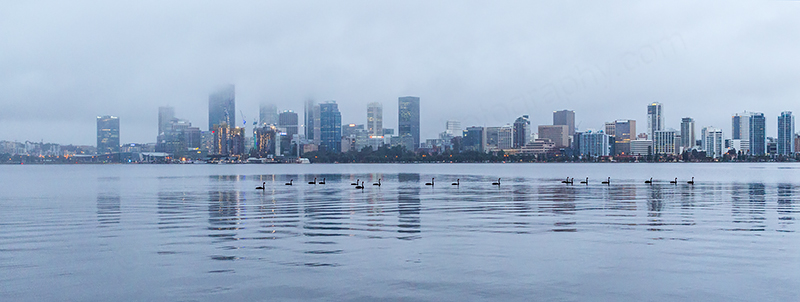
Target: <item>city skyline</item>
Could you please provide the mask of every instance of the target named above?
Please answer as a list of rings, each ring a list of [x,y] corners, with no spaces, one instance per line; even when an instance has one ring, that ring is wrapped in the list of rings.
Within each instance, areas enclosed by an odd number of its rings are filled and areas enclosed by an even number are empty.
[[[770,121],[787,110],[796,112],[800,62],[794,60],[800,41],[785,38],[785,29],[800,26],[797,16],[800,8],[792,2],[749,3],[722,8],[714,3],[655,3],[625,4],[517,3],[456,5],[430,2],[421,10],[406,3],[376,3],[364,6],[353,2],[331,3],[167,3],[155,11],[111,3],[103,5],[78,1],[48,5],[27,2],[3,6],[0,15],[0,47],[4,50],[0,80],[0,126],[8,130],[0,139],[47,141],[58,143],[93,144],[93,116],[109,114],[121,117],[121,142],[147,142],[157,131],[157,118],[152,108],[169,105],[201,129],[208,129],[204,101],[218,84],[236,84],[236,116],[241,109],[251,125],[262,102],[274,103],[280,110],[303,112],[304,100],[338,100],[343,122],[363,123],[362,109],[370,102],[384,103],[384,125],[396,125],[397,111],[391,104],[398,96],[411,95],[421,97],[421,137],[435,137],[446,120],[459,120],[464,127],[502,125],[526,113],[534,125],[549,124],[551,111],[568,108],[577,112],[575,123],[581,129],[598,128],[608,120],[633,119],[646,129],[646,116],[639,107],[644,103],[662,102],[666,127],[678,128],[680,117],[691,116],[701,125],[715,125],[727,131],[727,115],[745,110],[762,111]],[[777,136],[776,127],[768,123],[767,136]],[[415,22],[409,25],[402,15],[414,16]],[[479,18],[488,10],[497,18]]]

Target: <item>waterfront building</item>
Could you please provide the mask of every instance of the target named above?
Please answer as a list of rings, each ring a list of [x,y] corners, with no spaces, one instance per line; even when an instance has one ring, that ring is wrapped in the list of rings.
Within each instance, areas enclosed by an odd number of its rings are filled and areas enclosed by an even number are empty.
[[[511,149],[513,146],[513,128],[509,125],[499,127],[486,127],[486,146],[487,150],[500,150]]]
[[[605,156],[609,156],[610,154],[609,136],[602,131],[596,132],[588,130],[580,134],[579,154],[582,156],[590,156],[594,157]]]
[[[513,148],[520,148],[526,145],[530,140],[531,133],[530,132],[530,121],[528,115],[523,115],[515,120],[513,124]]]
[[[696,138],[695,135],[695,120],[689,117],[686,117],[681,120],[680,146],[684,149],[679,151],[681,151],[690,149],[694,147]]]
[[[636,134],[636,120],[618,120],[615,121],[613,130],[615,134],[614,145],[615,155],[630,155],[630,143],[634,138]]]
[[[235,85],[229,85],[213,93],[209,94],[209,108],[208,112],[209,116],[209,123],[208,121],[209,130],[213,130],[216,124],[218,126],[224,124],[228,126],[236,126],[235,117]]]
[[[702,128],[702,136],[703,148],[705,151],[707,157],[718,158],[724,154],[723,141],[724,140],[723,133],[721,129],[710,126]]]
[[[485,148],[487,139],[486,130],[482,127],[474,126],[472,127],[467,127],[464,131],[464,136],[462,140],[462,148],[466,151],[472,151],[485,152]]]
[[[272,124],[267,124],[254,129],[254,139],[255,143],[254,148],[254,152],[257,157],[264,158],[272,156],[281,156],[281,147],[280,132],[276,126]]]
[[[538,138],[543,139],[548,139],[554,143],[557,148],[564,148],[569,147],[569,130],[568,126],[564,125],[538,125]]]
[[[98,155],[118,153],[120,152],[120,127],[119,118],[114,116],[107,115],[105,116],[97,116],[97,140],[96,151]]]
[[[575,133],[575,112],[571,110],[563,110],[559,111],[553,111],[553,125],[564,125],[568,126],[568,135],[571,136]]]
[[[383,136],[383,129],[382,108],[382,104],[378,102],[373,102],[368,104],[367,113],[367,127],[368,133],[370,137],[374,137]]]
[[[658,130],[653,133],[653,138],[654,154],[661,154],[672,155],[677,154],[676,149],[676,139],[677,131],[672,129],[668,130]]]
[[[750,125],[750,118],[751,112],[745,111],[744,112],[735,114],[732,117],[732,131],[731,136],[732,140],[739,140],[736,144],[739,148],[735,150],[740,151],[744,154],[750,154],[750,139],[749,135]]]
[[[408,150],[410,151],[415,151],[418,146],[419,148],[420,140],[420,97],[407,96],[398,98],[398,135],[402,137],[409,134],[413,139],[413,147]]]
[[[462,132],[461,123],[458,121],[453,120],[449,120],[447,121],[446,122],[446,131],[445,129],[446,134],[452,137],[462,136]]]
[[[766,154],[766,134],[765,130],[766,126],[766,122],[765,117],[763,113],[755,112],[751,112],[749,119],[749,132],[750,154],[758,156]]]
[[[653,138],[655,131],[659,131],[664,130],[664,121],[662,103],[653,102],[647,106],[647,129],[648,137]]]
[[[616,127],[616,122],[606,122],[604,125],[604,132],[608,135],[613,137],[616,136],[615,125]]]
[[[636,156],[648,156],[653,154],[653,147],[654,145],[653,140],[647,139],[638,139],[630,141],[630,154]]]
[[[781,113],[778,119],[778,123],[777,148],[776,153],[782,155],[792,155],[797,150],[794,147],[795,125],[795,121],[793,115],[791,111],[785,111]]]
[[[341,114],[335,101],[330,101],[320,104],[319,103],[320,111],[320,146],[329,152],[341,152],[341,140],[342,136],[341,127]]]
[[[306,140],[311,142],[315,142],[317,138],[314,130],[316,125],[318,130],[318,126],[315,122],[315,118],[314,114],[316,105],[313,99],[307,99],[304,103],[304,131]]]

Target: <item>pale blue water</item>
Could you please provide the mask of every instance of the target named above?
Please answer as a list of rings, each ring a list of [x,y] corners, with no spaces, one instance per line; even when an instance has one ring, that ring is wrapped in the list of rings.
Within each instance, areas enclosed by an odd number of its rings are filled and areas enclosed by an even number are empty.
[[[332,301],[355,300],[452,301],[800,301],[800,238],[797,221],[800,216],[800,164],[491,164],[315,165],[180,165],[0,166],[0,301]],[[367,181],[365,190],[356,190],[349,184],[359,178]],[[314,177],[327,179],[326,185],[307,185]],[[574,186],[559,183],[566,176],[575,177]],[[265,180],[266,191],[253,189]],[[656,179],[654,186],[642,183],[651,177]],[[423,185],[435,176],[435,187]],[[382,177],[381,188],[370,184]],[[611,185],[599,184],[610,175]],[[589,185],[577,183],[588,175]],[[502,177],[500,187],[489,184]],[[694,175],[695,185],[684,183]],[[449,185],[460,177],[461,186]],[[667,183],[678,176],[680,184]],[[294,178],[294,186],[283,184]]]

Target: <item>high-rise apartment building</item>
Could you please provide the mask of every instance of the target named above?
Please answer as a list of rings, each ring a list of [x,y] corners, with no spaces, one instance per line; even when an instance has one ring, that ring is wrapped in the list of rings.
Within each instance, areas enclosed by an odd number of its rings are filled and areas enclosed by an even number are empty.
[[[378,102],[373,102],[368,104],[367,109],[367,129],[369,137],[383,137],[382,108],[382,104]]]
[[[702,143],[707,157],[717,158],[721,157],[724,153],[723,144],[724,139],[722,130],[718,128],[710,127],[703,127],[702,132]]]
[[[750,131],[750,118],[751,112],[743,111],[745,112],[734,114],[732,117],[732,131],[731,136],[733,144],[739,147],[736,151],[740,151],[745,154],[751,154],[749,131]]]
[[[653,137],[654,154],[662,154],[671,155],[676,154],[676,142],[677,130],[659,130],[654,132]]]
[[[459,137],[463,135],[461,125],[462,124],[458,121],[453,120],[449,120],[447,121],[446,122],[446,128],[445,133],[451,137]]]
[[[681,140],[680,145],[684,150],[688,150],[695,146],[695,122],[691,117],[686,117],[682,118],[681,125],[681,134],[680,132]]]
[[[409,135],[413,138],[414,146],[412,151],[419,147],[420,139],[420,97],[407,96],[398,98],[398,135],[401,137]]]
[[[795,152],[793,139],[795,134],[795,121],[793,115],[791,111],[785,111],[781,113],[778,119],[777,153],[781,155],[791,155]]]
[[[169,125],[175,118],[175,111],[174,107],[167,106],[163,106],[158,108],[158,134],[164,133],[167,129]]]
[[[751,112],[749,119],[749,132],[750,154],[758,156],[759,155],[765,155],[767,150],[766,149],[766,122],[765,117],[763,113],[755,112]]]
[[[231,127],[236,126],[235,119],[235,85],[229,85],[209,95],[209,112],[208,110],[209,118],[209,130],[213,130],[215,125],[227,125]]]
[[[342,132],[341,114],[335,101],[330,101],[320,104],[319,103],[320,113],[320,147],[329,152],[341,152]]]
[[[105,154],[120,153],[120,125],[118,117],[106,115],[107,116],[97,116],[97,154],[101,155]]]
[[[472,126],[474,127],[467,127],[464,134],[462,141],[462,148],[466,151],[470,151],[485,152],[487,137],[486,131],[484,127]]]
[[[657,131],[664,130],[664,120],[662,108],[662,103],[652,103],[647,106],[647,126],[648,134],[649,138],[653,138],[654,132]]]
[[[285,132],[290,140],[293,136],[298,134],[299,123],[298,119],[298,114],[290,110],[285,110],[278,115],[278,126],[285,129]]]
[[[571,137],[575,132],[575,112],[571,110],[563,110],[559,111],[553,111],[553,125],[564,125],[568,126],[568,133]]]
[[[277,107],[275,104],[261,104],[259,110],[259,121],[258,126],[270,125],[277,125],[279,120],[278,116]]]
[[[527,144],[530,140],[530,121],[528,115],[523,115],[515,120],[513,124],[513,148],[517,149],[521,148]]]
[[[609,136],[602,131],[596,132],[590,130],[580,134],[580,143],[579,152],[581,156],[590,156],[594,157],[603,156],[610,156]]]
[[[507,126],[497,127],[485,127],[486,137],[486,142],[487,148],[497,150],[511,149],[513,146],[513,130],[512,126],[508,125]]]

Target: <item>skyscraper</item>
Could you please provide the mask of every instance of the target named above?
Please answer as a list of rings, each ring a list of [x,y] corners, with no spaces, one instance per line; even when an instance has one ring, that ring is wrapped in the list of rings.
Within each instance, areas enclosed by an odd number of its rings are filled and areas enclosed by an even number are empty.
[[[654,152],[656,154],[676,154],[676,139],[677,131],[673,130],[660,130],[654,132],[653,140]]]
[[[750,114],[749,123],[749,132],[750,154],[755,155],[766,155],[766,135],[765,130],[766,122],[765,117],[763,113],[754,112]]]
[[[693,119],[689,117],[684,117],[686,118],[682,118],[681,127],[681,142],[680,146],[685,150],[689,150],[691,148],[695,145],[695,123]]]
[[[470,151],[485,152],[487,137],[486,131],[484,127],[472,126],[474,127],[467,127],[462,141],[462,148],[466,151]]]
[[[564,125],[568,126],[569,135],[572,136],[575,132],[575,112],[571,110],[563,110],[559,111],[553,111],[553,125]]]
[[[569,147],[569,143],[568,126],[564,125],[539,125],[538,128],[539,139],[548,139],[554,143],[556,148],[562,148]]]
[[[580,142],[579,152],[581,156],[591,156],[595,157],[602,156],[606,156],[610,155],[609,136],[602,131],[598,132],[594,132],[590,130],[580,134]]]
[[[664,129],[664,120],[662,110],[662,103],[652,103],[647,106],[648,132],[648,137],[653,138],[654,132],[659,131]]]
[[[739,146],[739,150],[736,151],[741,151],[745,154],[751,154],[750,139],[750,120],[751,112],[744,111],[740,114],[734,114],[732,117],[732,139],[734,142],[734,144]]]
[[[702,140],[703,148],[706,152],[706,157],[720,158],[723,154],[723,133],[721,129],[708,126],[710,127],[703,127],[702,132]]]
[[[304,103],[304,124],[305,130],[304,128],[305,135],[307,140],[311,141],[315,141],[316,137],[314,131],[315,125],[314,109],[316,105],[313,99],[307,99]]]
[[[173,119],[175,119],[175,112],[174,107],[166,106],[162,106],[164,107],[159,107],[158,124],[158,134],[164,133],[168,128],[168,126]]]
[[[795,121],[793,115],[791,111],[785,111],[781,113],[778,119],[778,127],[777,154],[786,155],[791,155],[795,152],[793,139],[795,131]]]
[[[382,111],[382,104],[378,102],[368,103],[367,114],[367,127],[369,137],[374,137],[383,136]]]
[[[230,127],[236,126],[235,119],[235,85],[229,85],[209,95],[209,122],[208,126],[210,131],[214,130],[214,125],[222,125],[224,124]]]
[[[259,121],[258,126],[271,125],[278,125],[278,117],[277,106],[274,104],[265,104],[261,103],[259,110]]]
[[[530,123],[528,115],[523,115],[515,120],[513,127],[513,148],[517,149],[521,148],[527,144],[530,140]]]
[[[414,144],[413,148],[418,148],[420,143],[420,97],[407,96],[398,98],[398,135],[402,137],[409,134],[413,139]]]
[[[290,110],[286,110],[278,115],[278,126],[286,129],[286,133],[290,140],[294,135],[298,134],[298,114]]]
[[[320,112],[320,147],[322,147],[329,152],[341,152],[342,132],[341,114],[338,109],[338,106],[335,101],[331,101],[319,104]]]
[[[103,154],[120,153],[120,129],[119,118],[117,117],[107,115],[105,116],[97,116],[97,154],[101,155]]]
[[[614,147],[615,155],[630,155],[630,141],[635,140],[636,130],[636,120],[619,120],[614,123],[613,131],[615,132]]]

